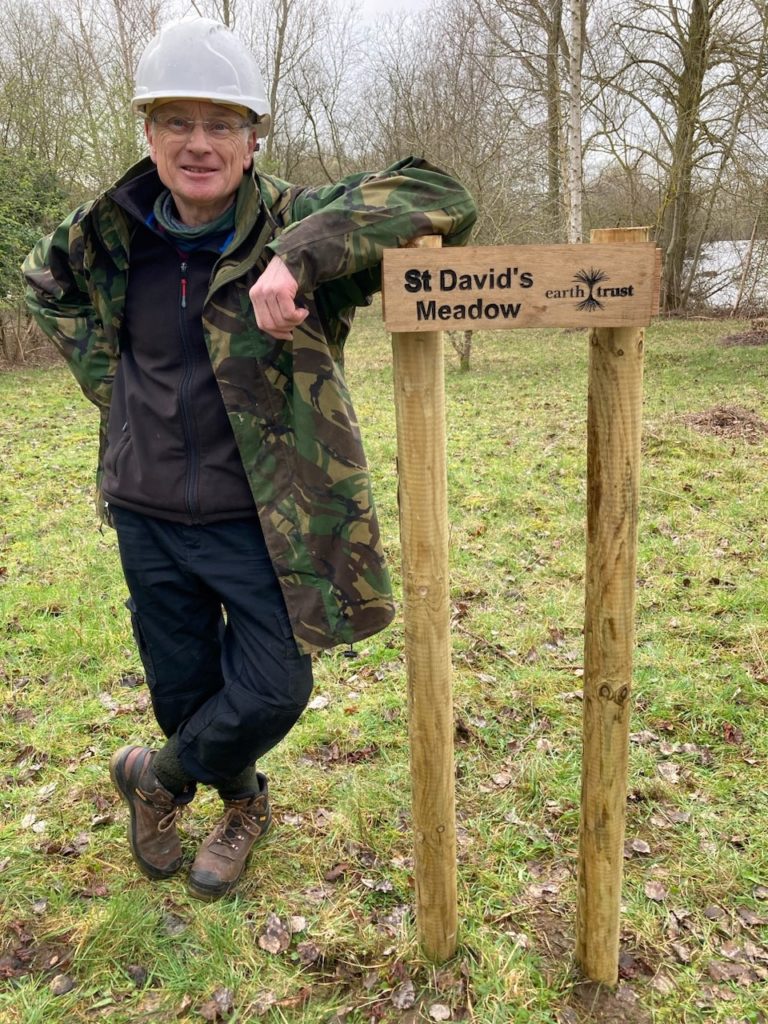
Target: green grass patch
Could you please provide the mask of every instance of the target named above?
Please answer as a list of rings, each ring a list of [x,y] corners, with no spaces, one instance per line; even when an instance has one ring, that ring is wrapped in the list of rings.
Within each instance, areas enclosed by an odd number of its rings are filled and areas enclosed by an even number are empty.
[[[276,827],[256,851],[238,895],[209,906],[188,898],[182,877],[154,885],[136,873],[125,840],[126,814],[108,780],[107,758],[123,742],[159,740],[130,633],[114,535],[98,528],[92,502],[97,420],[63,367],[0,374],[0,804],[0,1019],[6,1024],[212,1020],[351,1024],[449,1019],[491,1024],[577,1024],[583,1022],[765,1022],[768,988],[768,560],[766,441],[759,428],[768,418],[768,365],[764,347],[718,344],[737,324],[671,321],[647,330],[635,676],[622,920],[621,983],[614,993],[583,984],[573,963],[582,702],[587,343],[580,331],[477,333],[471,373],[462,373],[448,345],[446,365],[459,873],[460,948],[454,961],[435,968],[420,955],[415,925],[403,632],[401,622],[358,647],[354,660],[334,651],[316,659],[316,696],[326,697],[260,765],[270,776]],[[363,431],[393,577],[400,584],[390,345],[376,308],[363,314],[347,352],[347,374]],[[182,826],[188,856],[217,817],[216,800],[204,791]]]

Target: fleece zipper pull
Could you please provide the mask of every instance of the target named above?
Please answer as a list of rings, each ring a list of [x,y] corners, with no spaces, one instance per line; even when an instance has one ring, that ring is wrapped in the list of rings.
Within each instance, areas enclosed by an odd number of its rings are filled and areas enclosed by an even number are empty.
[[[186,275],[188,267],[187,261],[183,261],[180,266],[181,274],[181,307],[186,309],[187,287],[187,279]]]

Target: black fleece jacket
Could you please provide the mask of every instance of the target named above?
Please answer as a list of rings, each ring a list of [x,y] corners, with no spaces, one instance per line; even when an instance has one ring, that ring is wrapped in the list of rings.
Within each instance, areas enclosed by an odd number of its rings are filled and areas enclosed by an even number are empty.
[[[116,374],[108,428],[108,446],[104,463],[103,494],[108,503],[160,518],[192,524],[257,515],[255,505],[213,371],[204,338],[201,315],[219,249],[199,248],[186,252],[156,223],[152,210],[162,186],[154,170],[117,190],[112,196],[134,219],[130,248],[130,266],[124,318],[120,338],[121,357]]]

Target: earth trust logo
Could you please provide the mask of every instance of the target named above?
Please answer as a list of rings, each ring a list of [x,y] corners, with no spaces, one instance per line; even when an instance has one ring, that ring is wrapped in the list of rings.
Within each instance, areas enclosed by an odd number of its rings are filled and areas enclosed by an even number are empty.
[[[604,303],[594,296],[594,289],[603,281],[608,280],[608,275],[602,270],[592,268],[588,271],[580,270],[574,275],[574,282],[587,286],[589,290],[588,295],[582,301],[577,304],[578,311],[592,311],[604,308]]]
[[[609,275],[602,269],[592,267],[589,269],[580,269],[573,275],[571,288],[561,289],[548,289],[545,293],[545,297],[549,299],[579,299],[576,308],[581,312],[594,312],[605,309],[605,298],[626,298],[634,295],[634,285],[610,286],[603,283],[610,280]]]

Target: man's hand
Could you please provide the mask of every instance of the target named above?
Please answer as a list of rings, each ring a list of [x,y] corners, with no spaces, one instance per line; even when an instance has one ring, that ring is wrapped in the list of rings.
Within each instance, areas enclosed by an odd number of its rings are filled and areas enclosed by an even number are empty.
[[[309,311],[296,305],[295,298],[298,288],[296,280],[281,259],[277,256],[273,256],[264,272],[249,292],[258,327],[263,331],[276,338],[290,341],[294,330],[307,316]]]

